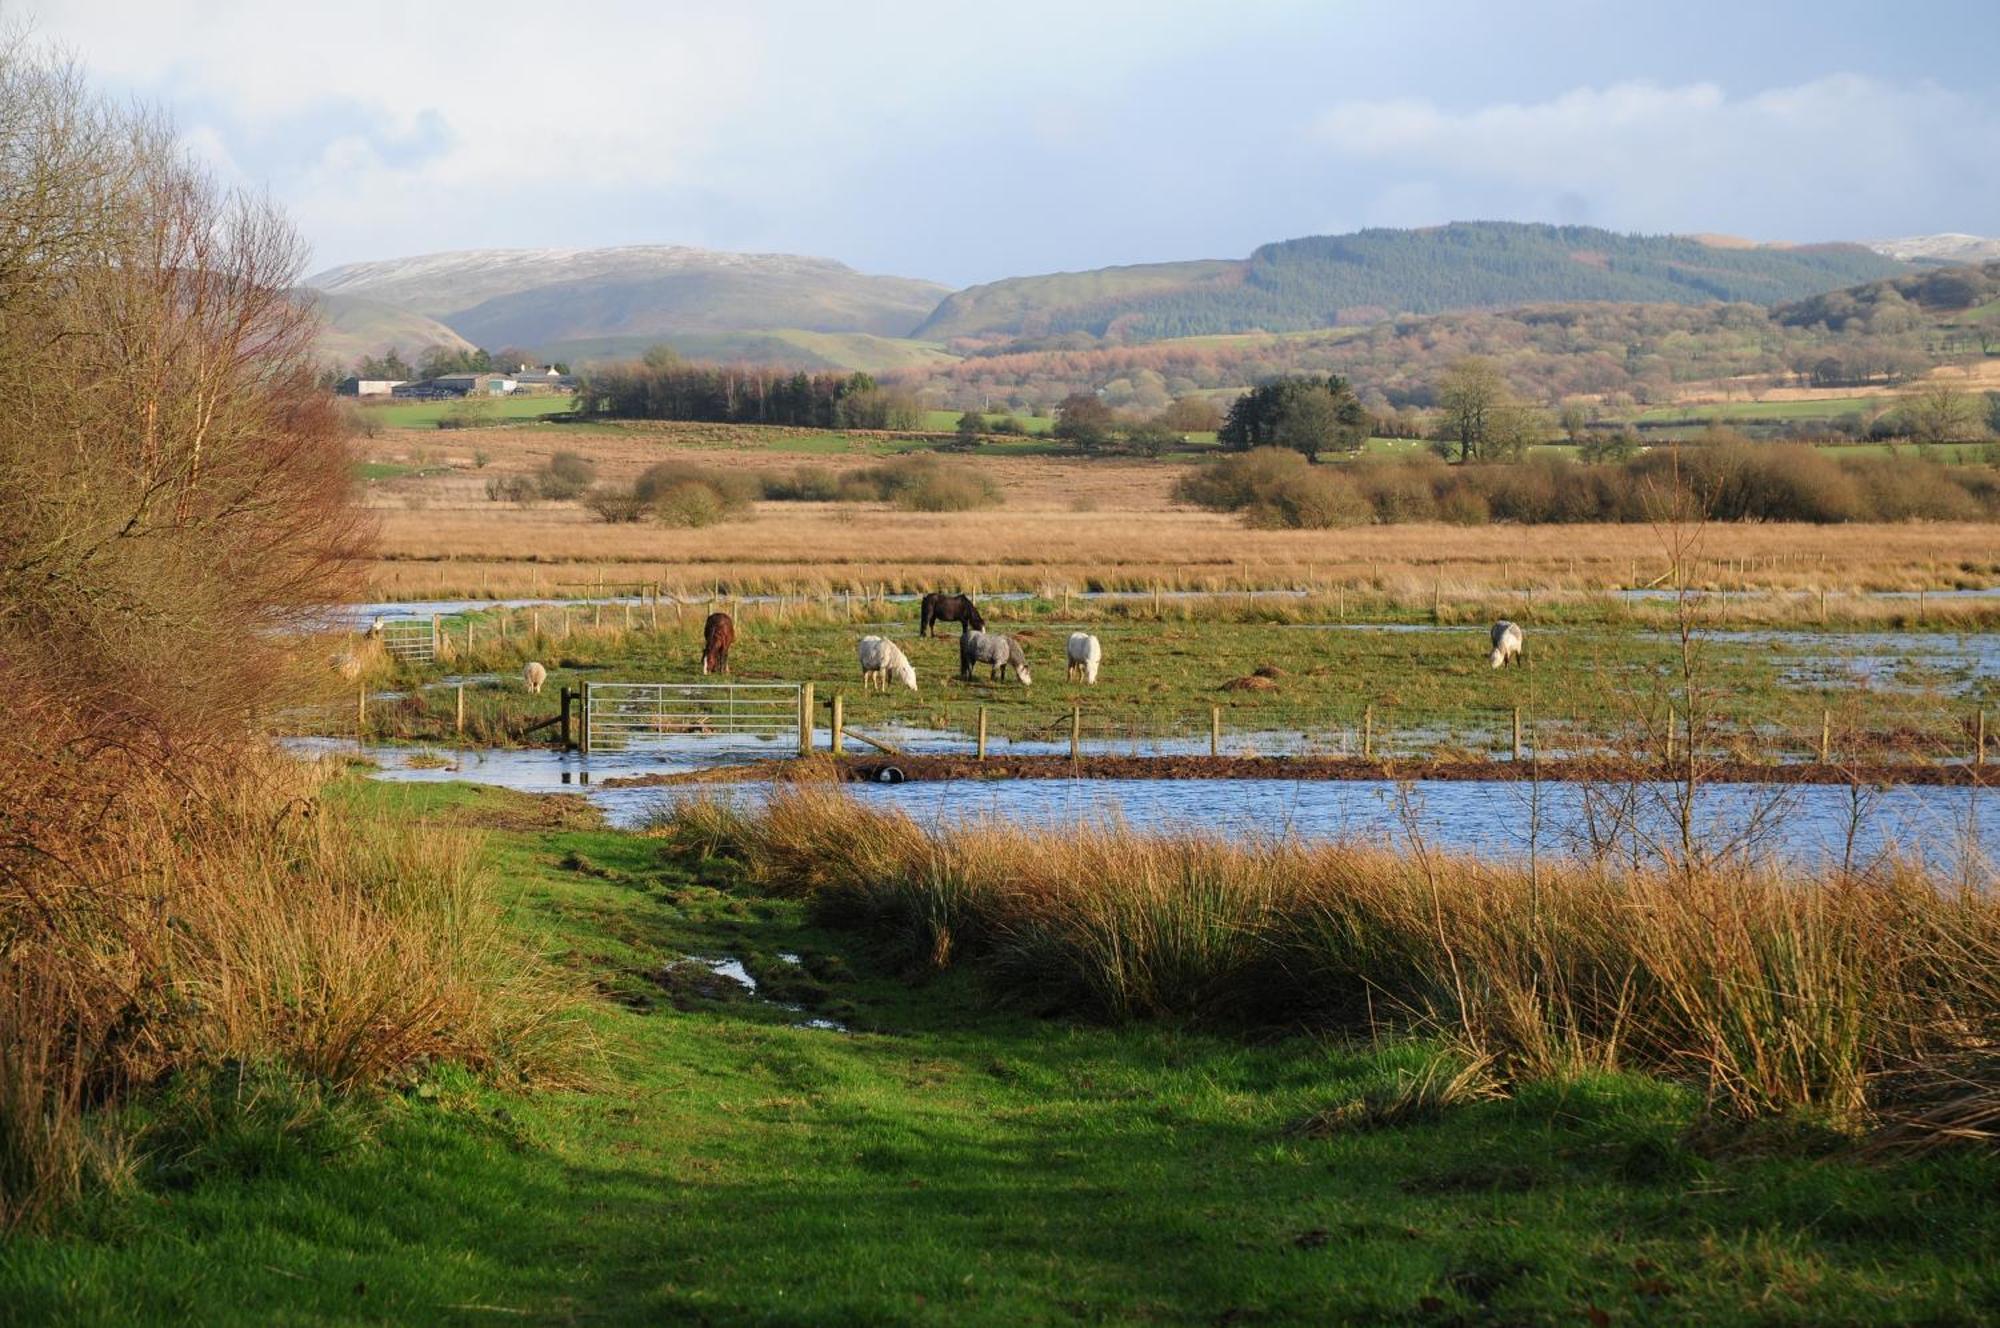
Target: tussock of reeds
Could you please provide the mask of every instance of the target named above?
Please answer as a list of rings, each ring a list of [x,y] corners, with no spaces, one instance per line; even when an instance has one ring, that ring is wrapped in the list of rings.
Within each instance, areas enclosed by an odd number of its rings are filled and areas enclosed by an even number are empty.
[[[1110,1019],[1165,1016],[1444,1037],[1504,1078],[1558,1076],[1619,1067],[1697,1083],[1718,1111],[1740,1117],[1801,1110],[1852,1127],[1895,1113],[1916,1084],[1927,1085],[1986,1121],[1999,1066],[1987,1050],[2000,1021],[2000,907],[1984,896],[1949,891],[1911,871],[1811,880],[1758,870],[1644,871],[1575,864],[1552,869],[1354,846],[1225,842],[1195,834],[1151,836],[1105,826],[1047,835],[1002,824],[929,830],[898,813],[866,810],[835,789],[787,787],[756,814],[696,802],[674,814],[675,832],[740,855],[767,888],[807,896],[822,919],[883,935],[915,966],[973,965],[1010,999]]]
[[[273,757],[227,775],[201,776],[174,796],[128,797],[127,806],[143,809],[96,845],[82,844],[59,868],[7,877],[0,894],[0,1231],[66,1199],[115,1160],[122,1146],[106,1113],[137,1091],[227,1065],[265,1065],[335,1093],[407,1079],[446,1060],[520,1079],[566,1074],[575,1064],[574,1006],[565,986],[503,931],[475,836],[410,825],[343,809],[319,797],[321,774]]]

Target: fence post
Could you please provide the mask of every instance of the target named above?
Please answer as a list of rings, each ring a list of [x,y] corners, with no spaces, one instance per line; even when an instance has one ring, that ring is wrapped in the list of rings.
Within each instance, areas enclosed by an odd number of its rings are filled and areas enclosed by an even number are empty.
[[[434,657],[441,657],[444,640],[441,625],[441,617],[437,614],[432,614],[432,649]]]
[[[593,631],[601,631],[601,611],[603,606],[601,602],[597,602],[592,605],[593,613]]]
[[[1822,765],[1828,764],[1830,760],[1830,710],[1823,709],[1822,718],[1822,730],[1820,742],[1819,760]]]
[[[579,749],[582,754],[587,756],[591,750],[590,711],[588,700],[588,683],[579,693],[583,700],[581,711],[579,728],[580,734]]]
[[[1363,759],[1372,759],[1373,731],[1373,711],[1371,705],[1364,708],[1363,733]]]
[[[1081,733],[1080,706],[1072,706],[1070,745],[1070,756],[1073,763],[1080,759],[1080,741]]]
[[[463,737],[465,726],[465,690],[462,683],[456,687],[456,731],[459,737]]]
[[[801,757],[809,756],[812,751],[814,700],[814,684],[807,680],[802,686],[798,716],[799,728],[799,753]]]
[[[469,619],[466,625],[466,653],[468,661],[473,654],[474,644],[474,623]]]
[[[1521,711],[1517,705],[1513,710],[1512,721],[1512,760],[1520,761],[1522,754],[1522,734]]]
[[[1673,763],[1675,756],[1675,737],[1676,713],[1670,706],[1667,716],[1665,738],[1665,761],[1669,766]]]
[[[988,730],[988,714],[986,706],[982,705],[977,710],[977,759],[982,761],[986,758]]]
[[[1219,737],[1220,731],[1219,706],[1211,705],[1210,739],[1211,753],[1212,758],[1219,756]]]
[[[358,683],[357,702],[357,742],[365,741],[366,715],[367,685],[365,679]]]
[[[844,710],[843,703],[844,699],[841,693],[836,692],[831,701],[831,751],[836,758],[844,754],[843,731]]]
[[[567,751],[571,746],[571,688],[564,684],[559,690],[560,708],[560,743],[562,750]]]
[[[1987,724],[1986,713],[1983,708],[1978,713],[1975,764],[1981,766],[1985,764]]]
[[[571,633],[572,628],[571,619],[571,610],[567,608],[563,609],[563,623],[562,638],[567,640]]]

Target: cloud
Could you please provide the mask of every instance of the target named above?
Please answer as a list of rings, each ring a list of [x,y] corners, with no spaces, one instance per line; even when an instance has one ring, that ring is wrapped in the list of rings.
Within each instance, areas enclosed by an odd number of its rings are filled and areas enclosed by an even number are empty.
[[[1765,238],[1858,238],[1958,215],[1970,229],[1989,222],[2000,194],[1985,164],[2000,154],[2000,118],[1984,103],[1932,84],[1902,85],[1846,73],[1735,98],[1708,81],[1670,87],[1638,81],[1575,89],[1549,100],[1452,110],[1426,99],[1339,103],[1317,117],[1310,134],[1322,151],[1384,180],[1385,225],[1440,221],[1447,217],[1401,215],[1401,198],[1444,199],[1458,217],[1505,214],[1540,219],[1589,214],[1602,224],[1694,230],[1741,228]]]

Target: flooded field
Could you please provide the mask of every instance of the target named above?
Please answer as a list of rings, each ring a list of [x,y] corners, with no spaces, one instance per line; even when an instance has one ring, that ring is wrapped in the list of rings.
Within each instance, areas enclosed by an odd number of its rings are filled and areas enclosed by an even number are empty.
[[[1582,856],[1598,851],[1645,859],[1674,843],[1675,786],[1661,783],[1595,785],[1494,780],[1409,781],[1022,779],[848,785],[851,794],[866,804],[898,808],[927,824],[948,825],[990,817],[1046,828],[1110,821],[1147,831],[1195,830],[1231,838],[1299,837],[1377,843],[1425,843],[1440,850],[1522,859],[1535,855]],[[1806,866],[1866,865],[1890,854],[1920,861],[1941,877],[1983,886],[1989,883],[1994,791],[1970,788],[1715,784],[1700,791],[1694,816],[1710,852],[1726,848]],[[605,788],[603,780],[670,768],[699,769],[724,757],[691,739],[689,749],[662,760],[662,753],[582,755],[541,750],[451,752],[437,749],[370,747],[365,754],[379,765],[378,778],[394,781],[466,780],[530,793],[578,793],[600,806],[615,825],[639,828],[686,798],[713,798],[755,806],[772,793],[770,783]],[[351,743],[292,743],[301,753],[356,752]]]

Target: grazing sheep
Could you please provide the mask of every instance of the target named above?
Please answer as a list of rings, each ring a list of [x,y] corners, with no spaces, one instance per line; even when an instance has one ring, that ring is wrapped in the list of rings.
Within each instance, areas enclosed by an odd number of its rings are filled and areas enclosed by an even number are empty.
[[[1007,636],[976,631],[967,631],[961,635],[960,656],[960,677],[962,681],[971,682],[974,664],[986,664],[992,668],[992,678],[997,681],[1002,679],[1007,668],[1011,667],[1022,686],[1031,686],[1031,674],[1024,654],[1016,641]]]
[[[939,622],[959,622],[963,630],[984,631],[986,624],[970,597],[963,594],[947,594],[932,592],[926,594],[921,601],[920,635],[930,637],[934,625]]]
[[[1068,637],[1067,648],[1068,667],[1067,675],[1072,682],[1080,676],[1088,686],[1096,683],[1102,656],[1101,642],[1094,635],[1082,632],[1074,632]]]
[[[1503,620],[1494,624],[1491,630],[1492,651],[1490,657],[1490,665],[1496,669],[1509,662],[1518,662],[1522,651],[1523,635],[1521,628],[1511,621]]]
[[[523,670],[523,680],[530,694],[539,695],[547,678],[547,670],[541,663],[531,661],[526,664]]]
[[[916,672],[904,653],[895,643],[881,636],[872,635],[861,638],[856,647],[865,691],[878,684],[885,693],[888,689],[889,679],[893,677],[914,692],[918,690]]]
[[[732,617],[728,613],[716,612],[709,614],[704,624],[704,646],[702,660],[702,671],[704,675],[728,672],[728,655],[735,638],[735,631]]]

